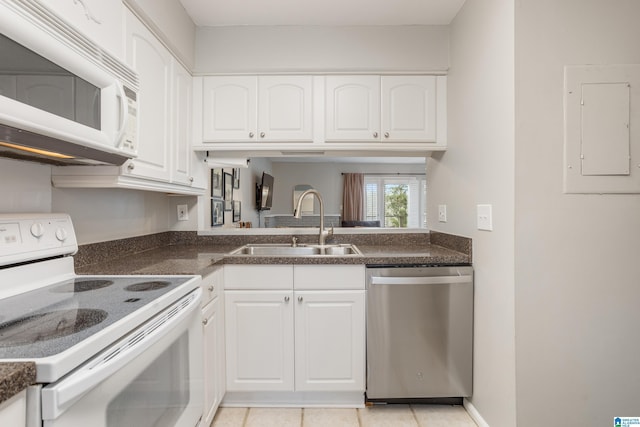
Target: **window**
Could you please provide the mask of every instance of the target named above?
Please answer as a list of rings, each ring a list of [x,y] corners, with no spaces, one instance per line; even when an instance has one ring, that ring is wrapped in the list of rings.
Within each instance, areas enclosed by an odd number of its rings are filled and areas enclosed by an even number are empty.
[[[377,175],[365,175],[365,217],[367,221],[379,220],[384,227],[411,228],[426,228],[426,182],[424,176],[398,175],[381,176]]]

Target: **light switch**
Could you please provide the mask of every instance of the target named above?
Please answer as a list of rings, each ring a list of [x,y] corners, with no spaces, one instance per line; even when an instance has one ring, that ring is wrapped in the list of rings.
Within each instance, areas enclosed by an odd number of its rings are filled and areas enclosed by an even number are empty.
[[[441,222],[447,222],[447,209],[446,205],[438,205],[438,221]]]
[[[492,231],[492,205],[488,204],[484,204],[482,205],[477,205],[477,228],[480,230]]]

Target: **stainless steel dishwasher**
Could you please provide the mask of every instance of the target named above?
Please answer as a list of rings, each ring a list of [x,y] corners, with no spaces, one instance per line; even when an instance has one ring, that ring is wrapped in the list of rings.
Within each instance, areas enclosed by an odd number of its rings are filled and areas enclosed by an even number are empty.
[[[458,398],[472,396],[473,296],[473,268],[468,266],[430,267],[380,267],[368,266],[367,272],[367,401],[394,401],[436,398]]]

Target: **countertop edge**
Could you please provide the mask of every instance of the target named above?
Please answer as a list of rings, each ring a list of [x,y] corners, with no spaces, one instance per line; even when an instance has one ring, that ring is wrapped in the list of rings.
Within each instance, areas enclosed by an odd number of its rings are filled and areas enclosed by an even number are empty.
[[[35,362],[0,362],[0,403],[1,403],[9,399],[29,386],[35,384],[36,376],[36,369]]]

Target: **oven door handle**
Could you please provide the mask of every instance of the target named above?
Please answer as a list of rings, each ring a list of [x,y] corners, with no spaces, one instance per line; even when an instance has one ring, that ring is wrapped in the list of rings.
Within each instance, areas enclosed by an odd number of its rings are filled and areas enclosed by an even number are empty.
[[[186,319],[199,311],[202,291],[199,287],[197,289],[154,317],[150,321],[98,355],[85,365],[58,383],[42,389],[42,414],[44,419],[56,419],[83,395],[101,383],[141,354]]]

